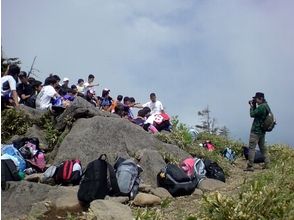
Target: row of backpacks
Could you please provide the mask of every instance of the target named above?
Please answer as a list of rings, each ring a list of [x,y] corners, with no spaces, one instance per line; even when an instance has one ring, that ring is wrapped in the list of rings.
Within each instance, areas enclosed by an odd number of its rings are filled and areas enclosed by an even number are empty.
[[[125,159],[121,157],[116,158],[114,166],[109,163],[106,155],[102,154],[99,158],[89,163],[84,171],[82,171],[82,166],[80,160],[66,160],[58,166],[50,166],[44,173],[44,177],[47,179],[53,179],[56,184],[65,185],[79,185],[78,196],[79,201],[86,205],[97,199],[104,199],[106,195],[113,196],[128,196],[131,200],[135,197],[139,190],[139,185],[141,180],[140,175],[143,170],[133,159]]]
[[[211,178],[219,180],[225,182],[225,175],[223,170],[216,162],[206,159],[203,160],[199,158],[194,158],[190,157],[183,160],[179,165],[171,163],[169,163],[158,173],[157,178],[158,186],[162,187],[168,190],[171,195],[175,197],[179,196],[190,195],[194,192],[195,189],[201,181],[205,178]]]

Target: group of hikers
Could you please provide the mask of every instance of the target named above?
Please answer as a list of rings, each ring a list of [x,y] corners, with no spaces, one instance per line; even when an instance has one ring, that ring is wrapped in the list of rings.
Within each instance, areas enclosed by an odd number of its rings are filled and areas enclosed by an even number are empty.
[[[25,71],[21,71],[18,65],[13,64],[8,66],[7,70],[2,74],[1,81],[1,109],[10,108],[18,108],[20,103],[21,104],[41,110],[49,110],[54,114],[59,114],[69,107],[76,97],[82,97],[95,107],[101,110],[116,114],[140,126],[145,130],[154,133],[164,130],[169,131],[171,127],[169,115],[165,113],[162,103],[157,98],[155,93],[150,93],[150,101],[144,104],[137,103],[134,97],[119,95],[114,100],[110,95],[110,89],[103,88],[101,96],[97,96],[95,88],[100,85],[94,82],[95,76],[90,74],[86,82],[82,79],[78,79],[77,83],[70,85],[69,82],[69,78],[64,77],[62,84],[59,75],[50,74],[43,83],[28,75]],[[138,108],[139,110],[136,117],[134,114],[134,108]]]

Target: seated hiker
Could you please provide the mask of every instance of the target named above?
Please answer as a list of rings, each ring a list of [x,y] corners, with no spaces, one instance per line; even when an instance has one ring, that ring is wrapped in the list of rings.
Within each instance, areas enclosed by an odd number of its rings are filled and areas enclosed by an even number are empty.
[[[84,95],[85,90],[84,92],[85,88],[84,81],[83,79],[78,79],[78,82],[76,86],[77,86],[77,89],[79,93],[83,93]]]
[[[154,122],[153,124],[160,133],[163,130],[171,132],[169,131],[171,131],[170,128],[171,128],[170,119],[169,115],[165,113],[160,113],[162,114],[155,114]]]
[[[20,73],[20,69],[18,65],[12,64],[13,65],[9,65],[7,69],[3,75],[1,73],[1,110],[2,110],[9,107],[15,107],[17,108],[19,106],[18,97],[16,89],[16,84],[18,81],[18,74]]]
[[[123,96],[122,95],[118,95],[116,100],[114,100],[108,110],[110,112],[114,113],[115,112],[115,108],[118,104],[122,102]]]
[[[56,78],[52,77],[49,77],[44,81],[48,84],[45,84],[41,91],[37,96],[36,101],[36,108],[39,109],[43,110],[47,109],[51,109],[52,104],[51,100],[52,98],[54,99],[60,96],[56,91],[54,88],[58,83],[57,82]]]
[[[72,85],[71,88],[70,88],[65,96],[63,96],[63,99],[65,100],[72,101],[70,102],[74,101],[75,97],[76,97],[78,92],[77,91],[77,87],[74,85]]]
[[[65,77],[63,80],[63,83],[61,87],[59,95],[60,94],[62,96],[66,95],[70,88],[69,87],[69,79]]]
[[[142,105],[138,104],[137,103],[134,107],[142,108],[145,107],[149,107],[151,110],[151,114],[159,114],[164,113],[164,109],[162,104],[161,102],[157,100],[156,95],[155,93],[151,93],[150,96],[150,101]]]
[[[135,118],[134,115],[133,111],[133,107],[137,104],[134,97],[130,97],[129,100],[130,104],[129,102],[129,109],[128,116],[129,120],[131,120]]]
[[[104,89],[103,89],[102,93],[102,97],[99,98],[100,102],[100,109],[105,111],[109,111],[108,110],[110,107],[112,103],[112,98],[109,96],[110,90],[106,88]]]
[[[96,107],[99,106],[99,101],[95,94],[95,91],[91,89],[89,90],[88,90],[84,98],[89,102]]]
[[[94,83],[95,76],[91,74],[88,76],[88,82],[84,83],[85,90],[84,88],[85,96],[87,93],[87,91],[91,89],[95,92],[95,91],[94,87],[97,86],[99,86],[99,83],[95,84]]]
[[[33,93],[30,97],[27,102],[27,104],[29,107],[36,108],[36,98],[40,91],[41,91],[42,87],[42,82],[41,82],[37,80],[36,80],[32,82],[33,92]]]
[[[28,107],[28,102],[30,97],[32,96],[34,92],[33,87],[29,82],[28,80],[27,73],[23,71],[21,71],[18,76],[21,82],[21,83],[18,84],[16,89],[19,97],[20,99],[19,103],[22,104],[27,105]]]
[[[127,117],[128,113],[128,109],[129,107],[125,105],[121,104],[123,103],[118,103],[116,107],[115,108],[115,112],[113,112],[123,118]]]
[[[143,127],[144,124],[146,119],[145,120],[146,113],[147,115],[146,110],[145,112],[142,108],[141,110],[139,110],[136,118],[134,119],[132,119],[132,121],[133,123],[138,125],[142,127]]]

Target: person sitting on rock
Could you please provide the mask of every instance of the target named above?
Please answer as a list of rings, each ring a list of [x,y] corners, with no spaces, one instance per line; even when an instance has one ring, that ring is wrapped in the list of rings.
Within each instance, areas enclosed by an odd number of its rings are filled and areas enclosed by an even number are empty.
[[[139,110],[136,118],[131,120],[132,123],[133,121],[133,123],[142,127],[143,127],[144,124],[146,120],[145,116],[146,117],[147,112],[142,109],[140,110]]]
[[[118,95],[116,100],[112,102],[112,103],[109,109],[107,110],[110,112],[114,113],[115,111],[115,107],[120,103],[122,103],[123,96],[122,95]]]
[[[142,105],[141,104],[137,104],[133,107],[143,108],[144,107],[149,107],[151,109],[151,113],[152,115],[157,114],[159,114],[164,113],[164,109],[162,104],[161,102],[157,100],[156,95],[155,93],[151,93],[150,96],[150,101]]]
[[[95,84],[94,83],[95,76],[91,74],[88,76],[88,82],[84,83],[85,89],[84,88],[85,95],[87,95],[87,91],[91,89],[95,92],[95,91],[94,87],[97,86],[99,86],[99,83]]]
[[[53,99],[53,100],[60,96],[57,92],[56,93],[55,87],[58,83],[55,77],[51,76],[44,81],[48,84],[45,84],[41,91],[37,96],[36,101],[36,108],[41,110],[50,109],[51,111],[52,104],[51,99]]]
[[[18,75],[20,72],[20,67],[15,64],[11,64],[13,65],[9,65],[6,71],[3,75],[1,73],[1,110],[2,110],[8,107],[14,107],[18,108],[19,106],[18,97],[16,89],[16,84],[18,81]]]
[[[33,94],[31,96],[28,100],[27,104],[29,107],[36,108],[36,98],[38,94],[39,94],[42,89],[42,82],[38,81],[39,80],[34,80],[32,83],[33,90]]]
[[[30,97],[32,96],[34,92],[33,87],[29,82],[28,80],[27,73],[25,71],[21,71],[18,76],[21,82],[21,83],[18,84],[16,89],[19,97],[20,99],[19,103],[22,104],[27,105],[28,107],[28,102]]]
[[[100,103],[99,102],[98,98],[96,97],[95,92],[93,89],[89,89],[91,90],[88,90],[85,97],[84,98],[89,102],[96,107],[98,107]]]
[[[62,96],[66,95],[70,88],[69,87],[69,79],[68,78],[64,78],[63,81],[63,85],[62,83],[61,89],[59,94]]]
[[[102,97],[99,98],[100,102],[100,109],[104,111],[108,111],[108,110],[110,107],[112,103],[112,99],[109,94],[110,92],[110,90],[106,88],[104,89],[103,89],[102,93]]]

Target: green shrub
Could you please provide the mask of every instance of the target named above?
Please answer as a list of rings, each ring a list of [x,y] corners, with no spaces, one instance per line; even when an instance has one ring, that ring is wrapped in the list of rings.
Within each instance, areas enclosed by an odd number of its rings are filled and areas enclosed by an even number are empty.
[[[171,122],[172,126],[172,130],[169,134],[163,133],[159,133],[157,136],[160,140],[166,143],[177,145],[179,147],[185,150],[185,148],[192,144],[192,138],[190,134],[189,135],[189,130],[187,126],[184,124],[179,122],[179,120],[177,116],[176,116],[172,118]]]
[[[7,109],[1,112],[1,119],[2,117],[1,124],[1,134],[2,142],[5,142],[15,135],[22,135],[26,133],[27,129],[31,126],[32,126],[32,122],[28,116],[21,110],[11,109]]]
[[[51,115],[50,112],[45,113],[36,124],[42,129],[44,129],[45,133],[45,138],[48,144],[49,151],[50,150],[52,150],[54,146],[58,143],[59,138],[61,134],[58,130],[54,128],[54,120]]]
[[[270,170],[255,175],[253,179],[245,183],[237,197],[220,194],[219,192],[205,195],[202,202],[201,219],[248,219],[291,219],[294,215],[294,174],[293,170],[294,164],[294,150],[284,146],[273,146],[270,151],[272,162],[272,166]]]

